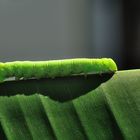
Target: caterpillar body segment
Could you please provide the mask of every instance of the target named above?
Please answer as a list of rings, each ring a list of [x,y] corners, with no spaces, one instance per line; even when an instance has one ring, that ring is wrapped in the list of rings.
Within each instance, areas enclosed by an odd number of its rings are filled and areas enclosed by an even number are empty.
[[[96,74],[99,73],[106,73],[115,72],[117,69],[117,67],[115,63],[112,59],[108,58],[95,59],[83,58],[77,58],[73,59],[56,60],[48,61],[20,61],[8,62],[4,63],[0,62],[0,82],[2,82],[7,78],[12,77],[16,77],[17,79],[24,78],[24,79],[35,78],[39,79],[40,78],[53,78],[57,77],[68,76],[78,74],[82,74],[86,75],[90,73]]]

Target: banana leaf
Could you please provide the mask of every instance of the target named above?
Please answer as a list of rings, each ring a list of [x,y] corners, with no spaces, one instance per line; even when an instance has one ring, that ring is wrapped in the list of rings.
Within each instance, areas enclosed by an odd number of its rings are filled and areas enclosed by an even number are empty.
[[[0,139],[3,140],[79,140],[140,140],[140,70],[126,70],[124,71],[118,71],[114,74],[92,74],[85,76],[87,77],[81,75],[57,78],[51,79],[51,78],[23,80],[17,81],[7,81],[3,83],[0,83]]]

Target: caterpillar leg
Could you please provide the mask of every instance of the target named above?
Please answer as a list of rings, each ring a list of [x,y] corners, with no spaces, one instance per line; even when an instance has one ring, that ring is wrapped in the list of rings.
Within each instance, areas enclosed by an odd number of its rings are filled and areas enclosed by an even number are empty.
[[[15,80],[18,81],[21,79],[19,77],[15,77]]]
[[[84,77],[87,78],[87,73],[84,73]]]
[[[0,83],[4,82],[4,79],[6,78],[0,77]]]

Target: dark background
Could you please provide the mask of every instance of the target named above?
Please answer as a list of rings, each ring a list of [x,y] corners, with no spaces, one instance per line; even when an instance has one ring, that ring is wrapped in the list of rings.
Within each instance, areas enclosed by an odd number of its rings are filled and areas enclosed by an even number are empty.
[[[0,61],[5,62],[5,61],[26,60],[45,60],[56,59],[84,57],[110,57],[114,59],[117,63],[120,69],[133,69],[140,68],[140,7],[139,0],[1,0],[0,3]]]

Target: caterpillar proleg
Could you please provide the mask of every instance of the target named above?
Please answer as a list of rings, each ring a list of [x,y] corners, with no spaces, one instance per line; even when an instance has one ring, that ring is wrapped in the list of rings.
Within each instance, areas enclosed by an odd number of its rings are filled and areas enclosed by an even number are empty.
[[[78,74],[85,74],[94,73],[92,74],[104,73],[115,72],[117,69],[117,67],[114,61],[110,58],[93,59],[93,58],[77,58],[73,59],[56,60],[44,61],[22,61],[6,62],[4,63],[0,62],[0,82],[2,82],[7,78],[11,77],[15,77],[19,79],[22,78],[28,79],[31,78],[38,78],[36,79],[43,78],[52,78],[57,77],[68,76]]]

